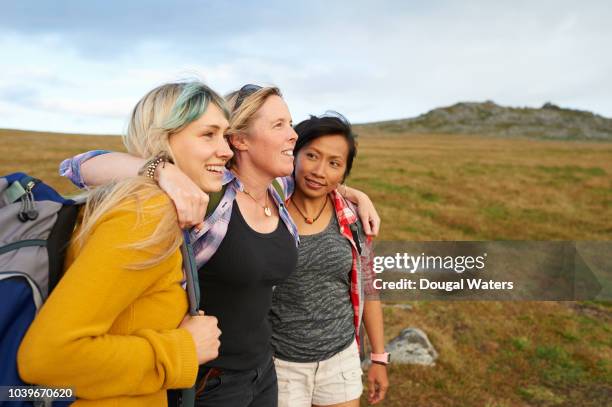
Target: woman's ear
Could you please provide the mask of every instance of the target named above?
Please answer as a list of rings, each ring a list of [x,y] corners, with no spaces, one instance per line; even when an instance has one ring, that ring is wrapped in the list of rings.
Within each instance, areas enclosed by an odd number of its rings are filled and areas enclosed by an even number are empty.
[[[248,144],[246,134],[242,133],[237,133],[235,134],[231,134],[228,139],[230,146],[234,149],[238,151],[247,151],[248,149]]]

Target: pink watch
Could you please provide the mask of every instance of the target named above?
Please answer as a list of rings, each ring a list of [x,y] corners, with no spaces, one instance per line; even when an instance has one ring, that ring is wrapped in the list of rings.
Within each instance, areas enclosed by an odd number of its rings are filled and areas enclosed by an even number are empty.
[[[390,362],[390,353],[384,352],[386,353],[381,353],[379,354],[375,353],[371,353],[370,355],[370,359],[372,363],[374,363],[384,365],[388,365]]]

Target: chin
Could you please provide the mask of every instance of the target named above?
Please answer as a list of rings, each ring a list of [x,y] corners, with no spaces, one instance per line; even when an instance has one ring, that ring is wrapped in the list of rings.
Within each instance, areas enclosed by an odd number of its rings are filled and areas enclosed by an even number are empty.
[[[307,197],[313,199],[319,198],[328,194],[329,192],[328,190],[324,188],[320,190],[315,191],[306,186],[304,181],[304,183],[300,183],[296,185],[299,190]]]
[[[281,169],[280,167],[278,172],[282,175],[278,175],[278,176],[283,177],[292,175],[294,169],[293,165],[289,165],[287,166],[283,166]]]
[[[220,182],[212,181],[214,182],[209,182],[203,183],[199,185],[203,192],[207,193],[210,192],[217,192],[221,191],[222,187],[222,183]]]

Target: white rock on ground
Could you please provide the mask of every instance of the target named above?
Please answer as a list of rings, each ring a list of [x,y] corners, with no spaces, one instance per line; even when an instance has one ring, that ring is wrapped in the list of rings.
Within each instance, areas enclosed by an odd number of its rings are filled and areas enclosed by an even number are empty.
[[[394,339],[387,344],[385,348],[387,352],[391,353],[391,363],[396,364],[416,364],[428,366],[435,366],[435,361],[438,357],[438,353],[434,348],[427,336],[421,329],[415,328],[406,328]],[[369,355],[362,363],[362,367],[366,367],[370,364]]]

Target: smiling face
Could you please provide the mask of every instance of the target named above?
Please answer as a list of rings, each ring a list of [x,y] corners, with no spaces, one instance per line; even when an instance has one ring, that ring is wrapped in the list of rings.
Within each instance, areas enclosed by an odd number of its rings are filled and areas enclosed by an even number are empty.
[[[210,102],[205,112],[197,119],[190,123],[180,131],[170,136],[169,144],[178,167],[205,192],[212,192],[221,190],[224,167],[227,162],[233,155],[225,136],[229,124],[221,109]]]
[[[316,138],[300,149],[296,159],[295,176],[296,186],[307,198],[318,198],[324,196],[336,188],[342,181],[345,175],[347,162],[349,151],[349,146],[345,137],[341,135],[327,135]]]
[[[297,137],[292,125],[292,119],[287,105],[282,98],[276,95],[268,97],[261,107],[255,114],[248,128],[248,135],[243,139],[244,147],[239,149],[248,151],[248,155],[254,166],[272,178],[291,175],[293,168],[293,150]]]

